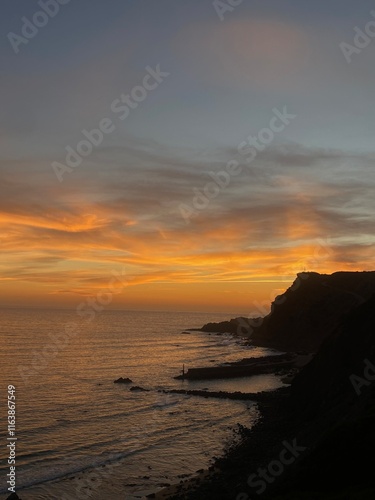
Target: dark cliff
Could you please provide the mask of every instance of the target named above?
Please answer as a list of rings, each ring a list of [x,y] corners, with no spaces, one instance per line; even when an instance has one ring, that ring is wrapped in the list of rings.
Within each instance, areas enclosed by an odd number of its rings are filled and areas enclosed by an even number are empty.
[[[339,324],[324,342],[314,358],[296,377],[292,384],[291,402],[302,424],[296,427],[296,434],[299,440],[309,444],[309,451],[289,474],[285,476],[280,489],[286,496],[278,496],[279,500],[290,498],[290,491],[298,491],[301,498],[306,498],[300,493],[306,491],[322,494],[320,498],[351,499],[369,499],[375,496],[375,482],[373,478],[375,435],[375,295],[343,316]]]
[[[312,273],[300,273],[290,288],[276,298],[271,307],[271,312],[263,318],[237,318],[226,322],[205,324],[202,331],[212,331],[235,333],[248,337],[255,345],[290,351],[305,350],[311,352],[316,352],[322,343],[338,326],[344,315],[349,313],[368,300],[375,291],[375,272],[338,272],[331,275]]]
[[[358,273],[336,273],[330,276],[311,273],[300,275],[291,287],[276,300],[269,315],[257,322],[260,326],[253,328],[252,337],[257,344],[293,350],[308,347],[317,351],[314,357],[295,377],[290,388],[283,388],[261,408],[263,419],[258,427],[249,431],[248,437],[220,463],[221,475],[202,485],[189,496],[179,496],[175,498],[233,499],[249,500],[256,497],[271,500],[369,500],[375,498],[374,460],[375,432],[375,272]],[[280,475],[272,472],[271,467],[280,458],[285,442],[300,446],[297,460],[283,467]],[[248,482],[256,470],[255,478],[266,477],[259,471],[269,471],[271,479],[264,482],[266,489],[260,494],[255,489],[260,483]],[[230,322],[209,326],[215,332],[236,325],[242,329],[244,318],[239,318]]]

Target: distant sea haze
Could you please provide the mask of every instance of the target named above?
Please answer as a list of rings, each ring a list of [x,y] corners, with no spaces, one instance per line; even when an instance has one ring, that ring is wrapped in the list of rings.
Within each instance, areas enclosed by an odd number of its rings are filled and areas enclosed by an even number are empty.
[[[86,474],[112,465],[110,481],[114,494],[129,494],[176,480],[178,475],[209,466],[211,456],[220,454],[233,436],[232,428],[238,423],[251,427],[258,413],[253,402],[208,399],[160,393],[159,389],[182,387],[191,389],[236,390],[251,392],[278,387],[281,383],[274,375],[267,375],[245,379],[214,381],[182,381],[172,378],[181,373],[182,367],[207,366],[266,353],[266,349],[245,347],[233,337],[196,332],[186,335],[180,333],[187,328],[198,328],[207,322],[228,319],[228,315],[197,313],[133,312],[108,311],[101,313],[62,349],[55,352],[51,348],[49,357],[43,349],[51,343],[51,335],[63,330],[65,325],[76,320],[75,311],[19,310],[0,310],[0,330],[4,348],[0,352],[2,371],[2,390],[5,395],[9,383],[16,387],[17,490],[35,485],[27,493],[27,499],[48,499],[48,481],[73,474],[72,479],[61,483],[63,490],[71,493],[73,499],[82,485]],[[1,478],[7,477],[4,446],[1,450]],[[112,383],[118,377],[130,377],[134,384],[125,385]],[[32,375],[26,378],[22,375],[22,367],[33,367]],[[136,385],[150,390],[146,392],[129,391],[131,385]],[[4,425],[0,431],[1,442],[6,442],[6,429]],[[102,498],[100,493],[93,489],[91,498]],[[40,359],[43,352],[43,362],[38,366],[33,360]],[[0,492],[5,493],[5,481],[1,481]]]

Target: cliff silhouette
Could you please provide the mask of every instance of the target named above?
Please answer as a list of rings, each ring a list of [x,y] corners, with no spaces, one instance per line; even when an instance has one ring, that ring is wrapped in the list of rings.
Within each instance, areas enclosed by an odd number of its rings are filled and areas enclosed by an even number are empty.
[[[375,272],[337,272],[331,275],[312,272],[298,274],[293,284],[282,294],[275,299],[271,306],[271,312],[263,318],[246,318],[242,317],[219,323],[208,323],[202,327],[202,331],[213,332],[226,332],[248,337],[252,344],[287,351],[301,351],[316,352],[324,341],[336,328],[344,315],[349,313],[368,300],[375,291]]]
[[[305,348],[316,352],[311,361],[298,372],[290,387],[269,394],[269,401],[261,407],[262,419],[249,433],[242,443],[217,464],[221,471],[213,479],[202,484],[190,494],[175,498],[214,498],[247,500],[253,498],[285,500],[334,500],[369,500],[375,498],[374,460],[375,440],[375,272],[340,272],[329,275],[310,273],[299,275],[291,287],[274,302],[271,313],[262,319],[251,340],[256,344],[279,348],[296,349]],[[284,468],[281,475],[272,478],[264,492],[257,494],[249,481],[249,476],[261,467],[265,470],[279,457],[285,443],[298,443],[302,450],[297,460]],[[232,328],[234,323],[243,325],[243,317],[228,322]]]
[[[375,498],[375,482],[373,474],[375,441],[375,293],[370,298],[342,316],[334,331],[327,337],[311,362],[301,370],[292,383],[290,401],[291,407],[299,419],[295,429],[299,441],[309,445],[309,450],[299,463],[285,475],[275,491],[278,491],[280,500],[290,498],[291,491],[300,493],[300,498],[312,498],[318,491],[322,498],[353,499],[366,499]],[[274,494],[269,491],[271,499]]]

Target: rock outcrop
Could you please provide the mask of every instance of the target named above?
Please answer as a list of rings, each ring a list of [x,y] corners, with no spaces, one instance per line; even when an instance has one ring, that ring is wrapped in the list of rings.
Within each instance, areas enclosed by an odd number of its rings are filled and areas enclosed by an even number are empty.
[[[7,500],[23,500],[21,499],[20,499],[16,493],[12,493],[8,498],[7,496]]]
[[[295,378],[292,384],[292,396],[299,407],[313,417],[332,408],[337,404],[343,404],[348,405],[357,403],[360,395],[365,396],[375,381],[375,293],[371,298],[342,317],[341,322],[330,336],[326,338],[318,352],[309,364],[305,366]]]
[[[247,336],[253,344],[288,351],[301,351],[316,352],[322,343],[335,329],[345,315],[367,301],[375,291],[375,272],[339,272],[329,275],[309,272],[299,274],[291,287],[275,299],[271,307],[271,312],[263,318],[236,318],[229,321],[218,323],[210,323],[203,326],[202,331],[211,332],[225,332]]]
[[[306,335],[323,340],[312,360],[296,376],[290,388],[283,388],[284,399],[275,400],[277,406],[261,403],[262,420],[250,432],[249,437],[220,462],[216,461],[215,466],[221,468],[220,474],[197,486],[191,496],[175,495],[175,499],[196,498],[214,499],[253,498],[256,494],[254,488],[261,483],[249,481],[255,471],[270,469],[286,441],[300,446],[297,460],[282,469],[282,474],[272,478],[272,482],[264,483],[267,489],[258,497],[269,500],[319,499],[330,500],[372,500],[375,496],[375,483],[373,474],[375,439],[375,312],[374,273],[337,273],[331,276],[314,275],[300,284],[299,288],[285,292],[287,300],[277,305],[273,312],[280,323],[281,331],[293,345]],[[279,333],[271,329],[267,332],[269,340],[279,339]],[[286,325],[296,328],[300,325],[299,337],[293,330],[289,336]]]
[[[127,384],[133,383],[133,382],[130,378],[126,378],[120,377],[120,378],[114,381],[114,383]]]

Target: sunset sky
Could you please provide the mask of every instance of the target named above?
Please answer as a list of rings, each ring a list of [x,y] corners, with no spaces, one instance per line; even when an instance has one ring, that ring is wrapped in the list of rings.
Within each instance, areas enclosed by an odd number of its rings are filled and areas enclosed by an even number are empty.
[[[83,299],[106,290],[114,272],[125,272],[127,285],[108,307],[125,309],[215,311],[259,315],[275,295],[286,289],[299,271],[373,270],[374,219],[375,103],[375,36],[347,62],[340,43],[354,44],[355,27],[364,28],[375,16],[374,1],[245,0],[219,17],[212,0],[71,0],[26,42],[13,47],[8,33],[22,36],[23,17],[31,19],[41,8],[35,0],[4,0],[0,22],[2,40],[0,190],[0,306],[53,307],[76,307]],[[251,136],[256,137],[285,108],[293,117],[288,125],[278,121],[279,130],[252,161],[237,149]],[[67,146],[77,151],[78,142],[87,139],[82,131],[96,129],[107,118],[107,132],[75,169],[66,164]],[[159,70],[165,76],[146,80],[151,87],[121,115],[118,110],[123,95],[141,96],[145,77]],[[237,175],[219,174],[229,166],[237,165]],[[67,165],[61,179],[51,165]],[[215,174],[228,185],[219,188],[212,184]],[[212,199],[198,198],[206,189]]]

